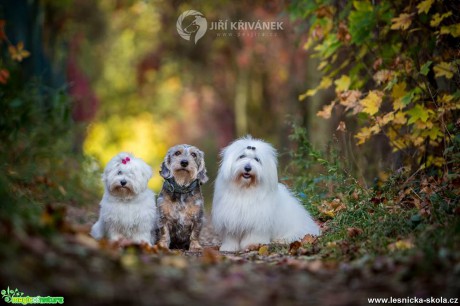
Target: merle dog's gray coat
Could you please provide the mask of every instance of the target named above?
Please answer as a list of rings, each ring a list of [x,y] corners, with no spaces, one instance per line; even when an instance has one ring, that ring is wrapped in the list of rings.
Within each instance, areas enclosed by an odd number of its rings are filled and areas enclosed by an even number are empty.
[[[196,249],[200,249],[199,237],[203,222],[204,208],[204,203],[201,188],[201,184],[205,183],[208,179],[206,172],[204,160],[204,153],[197,148],[193,146],[182,144],[173,147],[169,149],[162,164],[160,174],[165,180],[157,201],[160,215],[160,238],[158,243],[160,247],[167,248]]]

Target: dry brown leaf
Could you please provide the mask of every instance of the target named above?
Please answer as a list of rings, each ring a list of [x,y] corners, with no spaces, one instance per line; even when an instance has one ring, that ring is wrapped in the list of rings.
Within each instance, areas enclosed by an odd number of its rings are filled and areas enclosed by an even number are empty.
[[[207,247],[203,249],[202,258],[202,262],[209,265],[213,265],[219,263],[222,259],[222,257],[219,252],[212,248],[208,247]]]
[[[347,234],[350,238],[355,237],[362,234],[363,232],[363,230],[359,228],[354,227],[351,227],[347,228]]]
[[[301,242],[297,241],[295,241],[291,243],[289,249],[289,254],[293,255],[297,255],[297,252],[301,246]]]

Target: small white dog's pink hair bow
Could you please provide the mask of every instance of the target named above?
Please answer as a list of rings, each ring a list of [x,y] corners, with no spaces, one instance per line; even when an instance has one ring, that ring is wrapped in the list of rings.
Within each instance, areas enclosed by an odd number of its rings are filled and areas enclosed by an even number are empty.
[[[129,162],[131,160],[129,159],[131,158],[127,157],[123,159],[122,158],[122,163],[125,164]]]

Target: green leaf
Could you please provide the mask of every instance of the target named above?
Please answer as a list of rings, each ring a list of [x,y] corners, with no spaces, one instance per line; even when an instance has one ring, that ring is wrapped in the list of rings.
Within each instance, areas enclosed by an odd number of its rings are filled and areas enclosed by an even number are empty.
[[[405,106],[406,106],[411,103],[412,100],[415,94],[415,92],[416,91],[412,90],[410,91],[405,95],[401,98],[401,103]]]
[[[429,72],[429,68],[433,62],[432,61],[428,61],[424,64],[423,64],[420,70],[420,72],[421,74],[426,76],[428,73]]]
[[[354,11],[351,12],[348,19],[349,23],[349,31],[352,38],[350,42],[360,45],[369,39],[376,24],[377,20],[375,12],[370,4],[365,9],[359,6],[360,10]]]
[[[430,112],[432,112],[424,107],[423,105],[418,104],[413,108],[406,112],[410,117],[408,124],[414,123],[418,120],[422,120],[420,121],[425,122],[428,120]]]

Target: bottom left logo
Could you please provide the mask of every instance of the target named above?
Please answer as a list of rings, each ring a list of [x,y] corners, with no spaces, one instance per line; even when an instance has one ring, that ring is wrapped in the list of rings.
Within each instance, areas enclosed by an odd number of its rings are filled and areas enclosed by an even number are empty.
[[[44,297],[40,296],[24,296],[24,293],[20,291],[16,288],[17,289],[10,289],[9,287],[5,290],[1,290],[2,298],[6,303],[19,304],[25,305],[30,304],[64,304],[64,297],[54,297],[48,296]]]

